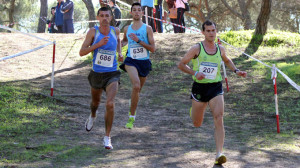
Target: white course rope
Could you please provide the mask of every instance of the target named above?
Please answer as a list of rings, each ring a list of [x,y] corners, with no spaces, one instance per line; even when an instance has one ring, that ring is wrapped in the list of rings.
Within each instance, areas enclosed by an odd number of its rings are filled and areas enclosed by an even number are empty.
[[[13,55],[0,58],[0,62],[1,61],[12,58],[22,55],[35,51],[45,47],[49,45],[53,44],[53,42],[50,42],[46,44],[35,48],[33,49],[32,49],[19,53]]]
[[[93,20],[89,21],[78,21],[73,23],[86,23],[95,22],[99,22],[99,20]],[[117,21],[132,21],[132,19],[114,19]]]
[[[39,37],[26,33],[13,29],[2,25],[0,25],[0,28],[15,32],[16,32],[29,36],[36,38],[40,40],[42,40],[48,42],[52,42],[53,44],[53,42]]]
[[[272,67],[261,61],[249,55],[248,54],[241,51],[235,47],[224,41],[225,40],[220,39],[221,41],[230,46],[236,50],[247,56],[256,61],[270,68],[271,70],[272,68]],[[300,92],[300,86],[298,85],[286,75],[280,70],[277,68],[276,67],[276,71],[278,71],[290,84]]]
[[[253,59],[258,62],[270,68],[272,68],[272,67],[261,61],[249,55],[248,54],[241,51],[237,48],[228,43],[221,39],[220,39],[222,42],[230,46],[236,50],[249,57],[252,59]]]
[[[289,83],[300,92],[300,86],[298,85],[293,81],[285,74],[280,70],[276,68],[276,69]]]
[[[131,8],[131,5],[128,4],[119,0],[115,0],[118,2],[121,4],[122,4],[130,8]]]
[[[8,56],[0,58],[0,61],[6,60],[12,58],[22,55],[38,50],[47,46],[53,44],[53,42],[45,39],[43,39],[39,37],[25,33],[11,28],[1,25],[0,24],[0,28],[2,28],[10,31],[17,32],[22,34],[27,35],[31,37],[37,38],[37,39],[49,42],[49,43],[42,45],[33,49],[28,50],[23,52]]]

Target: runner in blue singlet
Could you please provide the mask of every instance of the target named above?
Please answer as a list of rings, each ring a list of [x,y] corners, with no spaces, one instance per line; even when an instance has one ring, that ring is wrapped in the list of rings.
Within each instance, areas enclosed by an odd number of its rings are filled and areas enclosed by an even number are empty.
[[[118,84],[120,77],[120,73],[117,69],[118,64],[116,58],[116,51],[119,55],[119,61],[123,61],[123,57],[121,51],[121,44],[119,36],[120,30],[117,28],[110,26],[110,22],[113,16],[110,9],[105,7],[103,7],[98,10],[97,17],[100,23],[100,27],[96,26],[90,29],[88,32],[80,50],[80,56],[86,55],[92,52],[93,54],[93,62],[92,69],[88,77],[91,88],[92,101],[90,106],[91,108],[91,113],[86,122],[85,127],[87,131],[91,131],[98,112],[97,111],[102,93],[103,89],[106,93],[106,102],[105,125],[105,135],[103,139],[103,144],[106,149],[113,149],[111,142],[110,134],[112,126],[114,115],[114,100],[117,93],[118,88]]]
[[[133,3],[131,8],[131,12],[133,19],[133,24],[130,25],[124,28],[124,36],[122,42],[122,46],[128,45],[127,57],[124,62],[120,67],[124,71],[128,72],[132,85],[131,102],[129,115],[129,119],[125,127],[131,129],[133,128],[133,124],[135,120],[136,110],[139,99],[139,94],[142,88],[145,83],[147,76],[151,70],[151,62],[149,58],[149,51],[154,52],[155,50],[155,44],[153,36],[153,32],[151,27],[146,25],[142,22],[141,18],[143,14],[142,8],[140,3]]]

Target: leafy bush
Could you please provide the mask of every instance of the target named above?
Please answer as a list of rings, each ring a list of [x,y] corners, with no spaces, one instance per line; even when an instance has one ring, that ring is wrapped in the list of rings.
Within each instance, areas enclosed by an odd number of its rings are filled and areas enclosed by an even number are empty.
[[[263,38],[262,46],[272,47],[287,46],[296,47],[300,47],[300,35],[296,33],[293,33],[275,30],[270,30]],[[239,47],[246,47],[249,43],[253,35],[254,31],[252,30],[246,30],[248,31],[242,30],[244,31],[230,31],[223,33],[220,34],[220,38],[225,41],[234,46]],[[255,38],[257,39],[261,38],[259,36]]]

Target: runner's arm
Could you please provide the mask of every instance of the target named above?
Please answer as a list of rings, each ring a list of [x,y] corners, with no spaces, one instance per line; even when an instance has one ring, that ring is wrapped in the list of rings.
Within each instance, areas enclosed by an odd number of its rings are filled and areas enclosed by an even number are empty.
[[[79,55],[82,56],[89,54],[91,52],[96,49],[95,45],[93,48],[91,45],[93,41],[95,32],[95,29],[93,28],[91,28],[88,32],[84,41],[79,52]]]
[[[66,13],[73,7],[73,2],[71,1],[67,4],[68,3],[63,3],[62,10],[65,14]]]
[[[144,43],[146,42],[141,41],[140,44],[148,50],[152,52],[153,54],[155,51],[155,43],[153,35],[153,31],[151,27],[152,26],[147,26],[147,33],[149,44]]]
[[[123,62],[123,57],[121,47],[120,33],[120,29],[116,27],[115,30],[116,28],[117,42],[118,42],[117,45],[118,59],[120,62]]]
[[[128,44],[128,40],[127,35],[128,26],[127,25],[124,29],[123,39],[122,39],[121,43],[121,47],[123,47],[127,45]]]
[[[227,67],[229,67],[232,71],[237,72],[235,73],[239,76],[245,77],[247,76],[247,72],[242,71],[238,70],[232,60],[226,56],[226,52],[224,47],[223,46],[219,46],[221,51],[221,55],[222,59]]]
[[[188,74],[193,75],[197,72],[191,69],[193,68],[191,68],[187,65],[193,58],[197,56],[200,50],[200,46],[197,44],[190,48],[190,49],[184,56],[178,64],[178,68],[182,71]]]

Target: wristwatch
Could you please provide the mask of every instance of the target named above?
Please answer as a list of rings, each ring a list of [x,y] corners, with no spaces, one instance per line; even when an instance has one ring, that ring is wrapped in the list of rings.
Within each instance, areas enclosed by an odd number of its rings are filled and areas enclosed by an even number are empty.
[[[138,43],[142,42],[141,41],[140,38],[137,42]]]
[[[238,69],[235,69],[234,72],[235,73],[241,70]]]

